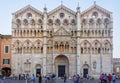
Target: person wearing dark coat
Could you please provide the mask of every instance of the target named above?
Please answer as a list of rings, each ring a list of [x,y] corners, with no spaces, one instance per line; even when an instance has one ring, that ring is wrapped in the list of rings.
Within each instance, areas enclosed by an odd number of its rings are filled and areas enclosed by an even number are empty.
[[[39,78],[38,82],[39,81],[38,83],[42,83],[42,77],[40,73],[38,76]]]

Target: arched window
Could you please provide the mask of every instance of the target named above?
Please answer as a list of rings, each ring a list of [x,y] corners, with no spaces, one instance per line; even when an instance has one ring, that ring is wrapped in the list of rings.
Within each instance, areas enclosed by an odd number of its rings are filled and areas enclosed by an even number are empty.
[[[105,28],[109,28],[109,26],[110,22],[108,18],[105,18],[104,22],[105,26]]]
[[[97,22],[99,25],[103,22],[102,21],[101,19],[98,19]]]
[[[51,19],[49,19],[48,22],[49,25],[52,25],[53,24],[53,20]]]
[[[28,25],[28,20],[26,19],[23,20],[24,25]]]
[[[64,19],[63,24],[68,25],[69,23],[67,19]]]
[[[89,20],[90,26],[90,28],[94,28],[94,20],[92,19]]]
[[[100,54],[101,50],[102,49],[98,48],[98,54]]]
[[[96,27],[101,28],[102,20],[101,19],[97,19],[97,24],[98,26]]]
[[[35,25],[35,20],[33,18],[30,23],[33,25]]]
[[[28,19],[32,18],[32,14],[31,13],[27,13],[27,18],[30,18]]]
[[[20,19],[17,19],[16,22],[18,28],[21,24],[21,23]]]
[[[81,54],[83,54],[83,48],[81,48]]]
[[[86,26],[87,22],[86,19],[84,19],[83,18],[82,23],[83,28],[88,28],[86,27],[87,25]]]
[[[97,18],[98,16],[98,14],[95,10],[92,14],[92,18]]]
[[[71,21],[72,26],[73,25],[75,25],[75,20],[73,18]]]
[[[42,20],[40,18],[38,21],[39,26],[41,23],[42,25]]]
[[[56,19],[55,22],[57,25],[60,25],[60,20],[58,19]]]
[[[16,22],[19,26],[21,23],[20,19],[17,19]]]
[[[63,18],[65,15],[62,11],[60,14],[60,18]]]

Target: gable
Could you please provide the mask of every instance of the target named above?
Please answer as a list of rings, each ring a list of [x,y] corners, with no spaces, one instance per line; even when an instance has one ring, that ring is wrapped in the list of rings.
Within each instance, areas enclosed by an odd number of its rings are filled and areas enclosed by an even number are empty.
[[[23,15],[24,13],[29,11],[30,12],[37,13],[35,14],[42,15],[42,12],[33,7],[29,5],[19,10],[12,14],[13,15],[20,16],[18,15]]]
[[[90,7],[86,10],[81,13],[81,16],[84,16],[91,13],[92,12],[97,11],[97,12],[102,14],[103,15],[108,16],[106,17],[110,17],[110,13],[111,14],[113,13],[95,4],[94,5]]]
[[[61,4],[61,5],[54,9],[48,13],[49,16],[54,14],[59,11],[66,11],[66,13],[68,13],[74,16],[76,13],[72,10]]]
[[[57,36],[61,36],[64,35],[62,36],[70,35],[70,33],[62,27],[61,27],[54,33],[53,34],[53,35]]]

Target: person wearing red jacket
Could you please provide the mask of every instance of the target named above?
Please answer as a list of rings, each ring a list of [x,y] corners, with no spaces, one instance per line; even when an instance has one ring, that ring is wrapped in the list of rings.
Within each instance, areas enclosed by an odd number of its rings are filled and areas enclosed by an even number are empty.
[[[112,77],[112,75],[110,73],[108,76],[108,83],[111,83]]]

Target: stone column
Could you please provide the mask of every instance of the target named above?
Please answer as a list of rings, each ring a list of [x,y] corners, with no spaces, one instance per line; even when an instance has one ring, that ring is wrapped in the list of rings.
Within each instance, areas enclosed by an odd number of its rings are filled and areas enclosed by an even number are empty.
[[[80,74],[80,34],[81,26],[81,22],[80,9],[79,5],[78,4],[77,11],[77,45],[76,43],[77,47],[76,58],[76,73],[79,74]]]
[[[44,11],[43,24],[43,75],[46,75],[46,71],[47,67],[46,62],[47,55],[46,57],[47,52],[46,54],[47,50],[46,48],[47,48],[46,42],[47,44],[47,39],[46,38],[47,34],[46,30],[47,26],[47,8],[45,6]]]
[[[25,73],[23,72],[24,70],[24,56],[23,47],[22,45],[22,49],[21,60],[21,64],[20,69],[21,67],[20,71],[21,69],[21,73]]]

